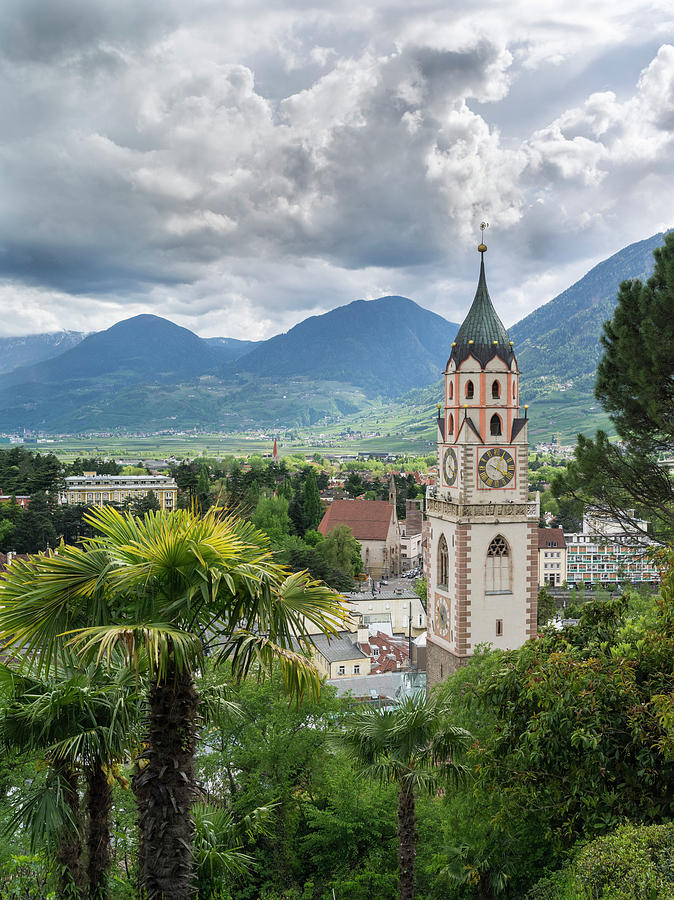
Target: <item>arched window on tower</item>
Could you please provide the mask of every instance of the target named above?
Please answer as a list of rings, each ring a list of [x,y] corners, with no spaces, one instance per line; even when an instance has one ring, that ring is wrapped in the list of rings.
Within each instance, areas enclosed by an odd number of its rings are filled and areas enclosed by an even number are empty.
[[[498,399],[500,396],[500,385],[499,381],[495,380],[492,384],[492,388],[491,390],[493,399]]]
[[[465,395],[467,399],[474,399],[474,387],[473,383],[470,379],[466,385],[466,391]]]
[[[438,546],[438,556],[437,583],[439,587],[447,588],[449,581],[449,558],[447,542],[443,534],[441,535]]]
[[[496,413],[491,417],[490,424],[490,434],[493,436],[500,436],[502,433],[502,425],[500,417]]]
[[[448,399],[452,399],[453,397],[453,384],[450,380],[448,387]]]
[[[453,414],[450,413],[448,420],[448,434],[453,434],[454,430],[454,425]]]
[[[487,593],[510,593],[512,589],[511,578],[511,558],[508,544],[503,536],[497,535],[488,546],[485,571],[485,589]]]
[[[512,391],[513,400],[516,399],[516,385],[514,381]]]

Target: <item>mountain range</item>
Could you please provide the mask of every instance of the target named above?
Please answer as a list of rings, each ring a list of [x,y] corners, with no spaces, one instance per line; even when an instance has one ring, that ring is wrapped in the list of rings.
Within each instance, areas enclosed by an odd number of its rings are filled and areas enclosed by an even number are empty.
[[[158,316],[141,315],[123,321],[100,333],[84,334],[73,332],[0,339],[0,427],[4,432],[25,427],[50,432],[82,432],[90,430],[154,430],[200,426],[229,431],[254,427],[294,427],[341,421],[366,431],[376,419],[378,431],[402,427],[412,434],[433,436],[430,415],[440,395],[437,384],[459,326],[403,297],[391,296],[370,301],[358,300],[302,322],[287,332],[262,342],[217,338],[205,339]],[[652,251],[664,238],[662,233],[627,247],[591,269],[580,281],[509,329],[523,377],[523,401],[531,404],[532,427],[538,439],[557,432],[566,437],[607,422],[592,395],[595,367],[602,350],[599,340],[603,323],[611,315],[619,283],[626,278],[647,278],[653,267]]]

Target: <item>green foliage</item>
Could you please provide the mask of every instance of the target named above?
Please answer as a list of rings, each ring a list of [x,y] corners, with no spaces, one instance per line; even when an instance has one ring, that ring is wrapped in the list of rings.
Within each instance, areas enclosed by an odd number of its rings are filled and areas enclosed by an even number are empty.
[[[582,846],[570,864],[554,874],[543,879],[527,893],[527,900],[669,900],[674,894],[674,823],[645,826],[628,823],[618,827],[613,831]]]
[[[414,586],[416,592],[420,599],[425,611],[427,608],[427,580],[424,576],[419,578],[415,579]]]
[[[648,510],[656,539],[668,543],[674,535],[674,487],[667,468],[658,457],[661,452],[670,450],[674,436],[674,422],[671,411],[674,400],[674,326],[671,311],[674,300],[674,233],[668,233],[661,248],[655,249],[655,271],[644,285],[639,279],[621,283],[613,319],[605,323],[602,341],[604,352],[597,371],[596,394],[623,442],[621,446],[612,445],[602,430],[592,440],[579,435],[574,462],[569,465],[567,476],[555,479],[554,489],[556,497],[569,496],[580,499],[633,526],[635,517],[627,510]]]
[[[541,587],[538,593],[538,617],[537,619],[539,627],[547,625],[550,620],[557,612],[557,604],[554,597],[546,587]]]
[[[0,895],[6,900],[56,900],[57,895],[50,887],[50,873],[43,855],[39,854],[13,854],[3,861],[0,871]]]
[[[260,497],[251,519],[254,525],[268,535],[273,545],[277,547],[290,532],[291,522],[288,512],[289,504],[287,499],[283,496],[275,497]]]
[[[639,900],[647,897],[653,900],[669,900],[674,894],[674,824],[645,826],[623,825],[612,833],[589,843],[578,855],[573,866],[574,880],[581,897],[601,897],[607,900]]]
[[[37,492],[57,492],[62,482],[62,467],[57,457],[52,454],[42,454],[29,451],[20,446],[5,450],[0,450],[0,487],[5,494],[14,495],[31,495]]]
[[[13,548],[19,553],[29,553],[44,550],[55,547],[57,540],[57,534],[54,524],[52,503],[45,493],[34,494],[29,505],[23,512],[15,528],[12,538]]]
[[[149,513],[159,511],[161,507],[158,499],[154,491],[149,490],[146,495],[135,500],[131,504],[131,510],[135,516],[143,517]]]
[[[359,574],[362,570],[363,566],[361,554],[361,545],[354,537],[351,528],[347,525],[338,525],[329,532],[325,539],[317,544],[318,551],[331,566],[353,576]]]
[[[103,475],[133,474],[124,472],[124,469],[113,460],[92,457],[88,458],[84,458],[76,457],[66,468],[65,474],[69,476],[72,475],[83,475],[85,471],[92,472]],[[141,472],[136,474],[146,474],[146,469],[143,467]]]
[[[624,618],[628,602],[622,598],[612,601],[590,601],[584,606],[579,627],[548,634],[503,657],[500,669],[482,689],[482,696],[497,714],[497,726],[487,748],[480,756],[481,785],[500,791],[500,810],[495,820],[503,827],[525,813],[558,851],[571,845],[577,838],[612,828],[624,817],[656,822],[672,815],[671,792],[674,770],[663,756],[662,747],[667,737],[651,706],[657,697],[674,690],[674,668],[667,656],[673,638],[661,615],[655,630],[631,644],[625,641]]]

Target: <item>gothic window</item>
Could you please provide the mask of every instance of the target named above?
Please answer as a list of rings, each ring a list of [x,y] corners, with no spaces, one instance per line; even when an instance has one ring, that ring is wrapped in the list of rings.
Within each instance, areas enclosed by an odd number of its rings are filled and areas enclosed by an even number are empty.
[[[509,547],[506,541],[501,535],[497,535],[490,543],[487,553],[485,579],[485,589],[487,593],[504,593],[511,592],[511,572]]]
[[[448,434],[453,434],[454,428],[454,426],[453,415],[450,413],[448,421]]]
[[[500,384],[496,379],[492,384],[492,398],[497,400],[500,396]]]
[[[512,393],[513,399],[516,399],[516,386],[514,382],[513,383]]]
[[[448,399],[452,399],[453,397],[453,384],[454,383],[450,382],[448,388]]]
[[[495,413],[490,420],[490,434],[493,436],[500,436],[502,433],[502,428],[501,421],[500,417]]]
[[[474,387],[473,383],[470,379],[466,385],[466,399],[474,399]]]
[[[437,581],[438,585],[447,588],[449,581],[448,577],[449,571],[449,557],[447,543],[444,535],[441,535],[438,547],[438,576]]]

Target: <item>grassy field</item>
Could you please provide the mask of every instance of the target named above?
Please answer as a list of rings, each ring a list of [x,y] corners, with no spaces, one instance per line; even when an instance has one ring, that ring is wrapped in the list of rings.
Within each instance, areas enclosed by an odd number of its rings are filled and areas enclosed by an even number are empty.
[[[241,435],[230,436],[198,434],[193,436],[161,436],[77,437],[40,442],[36,449],[43,453],[53,453],[66,462],[71,461],[77,457],[88,457],[121,458],[135,461],[145,459],[190,459],[201,456],[220,458],[226,456],[271,455],[273,440],[263,440],[258,437]],[[326,445],[325,440],[315,440],[300,435],[293,442],[280,440],[279,449],[281,456],[298,454],[309,455],[316,453],[327,456],[340,455],[354,455],[375,450],[414,455],[432,452],[433,446],[429,442],[409,437],[375,438],[371,439],[335,440]]]
[[[433,386],[412,393],[403,400],[375,403],[368,409],[350,414],[328,424],[324,422],[278,430],[280,455],[304,454],[349,455],[374,451],[414,455],[432,452],[435,446],[437,389]],[[274,434],[272,425],[261,438],[259,430],[246,433],[189,433],[174,435],[125,435],[58,438],[38,444],[40,450],[53,452],[66,461],[78,456],[102,456],[137,460],[145,458],[193,458],[201,455],[215,457],[230,455],[271,454]],[[529,442],[531,447],[558,434],[563,444],[574,444],[578,431],[591,435],[600,427],[612,435],[611,423],[592,395],[585,392],[568,390],[545,393],[532,400],[529,410]]]

